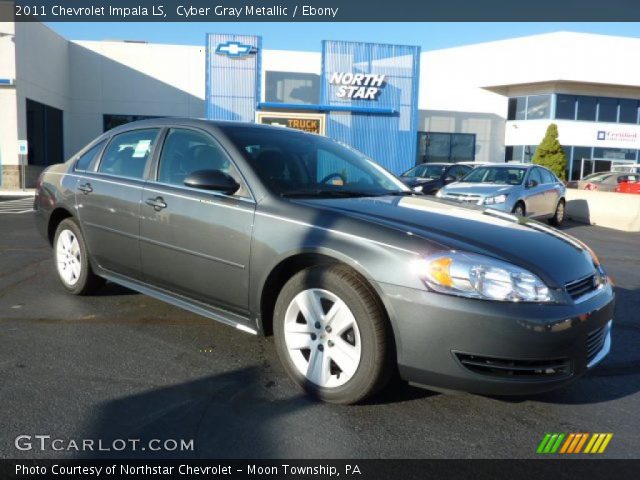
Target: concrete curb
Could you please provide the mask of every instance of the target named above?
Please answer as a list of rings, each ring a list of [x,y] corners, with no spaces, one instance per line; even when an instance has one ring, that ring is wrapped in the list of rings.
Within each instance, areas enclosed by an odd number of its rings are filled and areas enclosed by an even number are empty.
[[[17,190],[6,190],[0,189],[0,197],[22,197],[35,196],[35,189]]]

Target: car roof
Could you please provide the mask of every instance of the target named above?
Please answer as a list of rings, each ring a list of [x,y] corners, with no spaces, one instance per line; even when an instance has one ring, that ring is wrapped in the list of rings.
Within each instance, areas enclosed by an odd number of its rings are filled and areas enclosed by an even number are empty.
[[[517,162],[519,163],[513,162],[515,163],[490,163],[479,166],[478,168],[484,167],[509,168],[532,168],[535,166],[541,167],[538,165],[536,165],[528,163],[523,163]]]
[[[178,117],[158,117],[130,122],[114,128],[104,133],[112,134],[145,127],[165,127],[174,125],[200,127],[235,127],[250,128],[277,131],[286,130],[308,135],[317,135],[315,134],[298,130],[284,128],[280,126],[264,125],[250,122],[211,120],[200,118]]]

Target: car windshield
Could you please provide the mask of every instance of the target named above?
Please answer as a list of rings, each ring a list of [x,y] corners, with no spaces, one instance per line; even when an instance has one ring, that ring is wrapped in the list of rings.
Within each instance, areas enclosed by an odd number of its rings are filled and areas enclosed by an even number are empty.
[[[393,194],[411,194],[411,190],[390,173],[363,154],[328,138],[285,129],[269,129],[257,127],[231,126],[222,126],[222,130],[243,154],[263,183],[275,194],[283,196],[373,196]]]
[[[460,182],[473,183],[485,183],[505,185],[521,185],[526,173],[526,168],[504,167],[477,167],[466,175]]]
[[[419,165],[402,174],[403,177],[418,177],[430,179],[439,179],[445,167],[441,165]]]

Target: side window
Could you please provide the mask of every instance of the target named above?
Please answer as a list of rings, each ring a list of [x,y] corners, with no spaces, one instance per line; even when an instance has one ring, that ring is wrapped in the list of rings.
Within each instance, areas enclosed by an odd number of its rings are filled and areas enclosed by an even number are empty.
[[[542,177],[540,173],[540,169],[536,168],[533,168],[530,173],[528,181],[531,182],[531,181],[535,181],[539,185],[543,183],[543,181]]]
[[[541,169],[542,176],[543,180],[543,183],[547,184],[551,184],[556,182],[556,178],[555,177],[550,171],[543,169]]]
[[[104,140],[87,151],[77,159],[74,169],[77,171],[86,171],[93,161],[104,145]]]
[[[139,179],[143,178],[145,166],[152,150],[159,130],[157,129],[147,129],[143,130],[137,130],[124,133],[114,136],[104,153],[98,169],[99,172],[130,178]]]
[[[160,158],[158,174],[158,182],[178,186],[184,186],[184,181],[189,174],[201,170],[219,170],[223,171],[235,179],[241,186],[235,196],[249,197],[248,192],[239,173],[226,154],[213,138],[207,134],[193,130],[176,128],[170,130],[164,142]]]
[[[460,166],[453,166],[449,171],[447,175],[448,176],[452,177],[457,181],[461,179],[470,169]]]

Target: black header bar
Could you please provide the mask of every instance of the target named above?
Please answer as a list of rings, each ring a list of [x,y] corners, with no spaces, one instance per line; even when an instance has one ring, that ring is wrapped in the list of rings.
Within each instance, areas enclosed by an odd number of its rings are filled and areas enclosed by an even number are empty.
[[[83,22],[320,22],[487,21],[616,21],[624,22],[640,21],[640,2],[633,0],[539,0],[532,2],[509,0],[281,0],[61,0],[18,0],[14,2],[0,0],[0,21]]]

